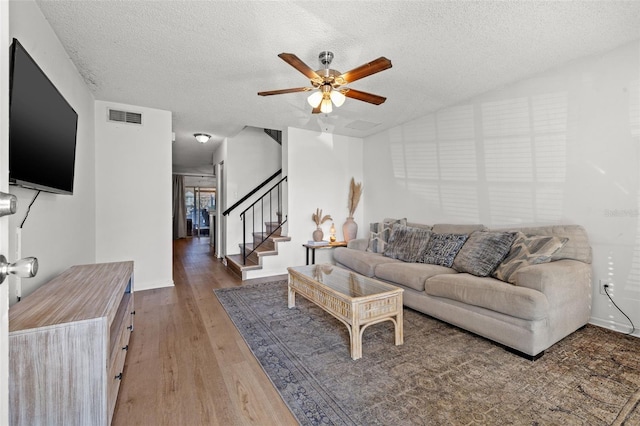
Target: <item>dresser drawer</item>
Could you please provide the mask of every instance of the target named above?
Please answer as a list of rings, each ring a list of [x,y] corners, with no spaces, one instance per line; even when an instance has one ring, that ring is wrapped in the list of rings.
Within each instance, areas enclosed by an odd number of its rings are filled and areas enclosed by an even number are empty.
[[[119,388],[121,381],[130,338],[133,328],[133,314],[134,310],[133,295],[130,296],[126,309],[123,312],[123,317],[120,322],[121,328],[117,331],[119,335],[117,342],[112,350],[109,363],[107,379],[108,406],[109,419],[111,419],[117,398]]]

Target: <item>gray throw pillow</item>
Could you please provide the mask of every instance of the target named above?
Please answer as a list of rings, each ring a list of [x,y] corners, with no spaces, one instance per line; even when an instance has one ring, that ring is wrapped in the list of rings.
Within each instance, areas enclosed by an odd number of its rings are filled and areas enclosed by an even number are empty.
[[[419,260],[419,262],[439,265],[451,268],[456,256],[467,239],[469,235],[461,234],[444,234],[432,233],[425,249],[425,251]]]
[[[508,255],[492,274],[493,277],[512,284],[516,284],[515,277],[517,271],[527,266],[550,262],[553,254],[562,248],[569,238],[560,238],[553,236],[538,236],[526,235],[518,231],[516,239],[513,244]]]
[[[366,251],[376,253],[384,253],[388,241],[390,237],[393,225],[397,223],[399,224],[406,225],[406,218],[402,219],[394,220],[387,220],[383,222],[375,223],[370,223],[369,243]]]
[[[392,230],[391,234],[383,254],[385,256],[407,262],[416,262],[424,251],[428,242],[431,232],[429,229],[411,227],[399,224],[394,224]]]
[[[481,277],[489,276],[507,256],[518,233],[514,232],[474,231],[469,237],[455,258],[453,268],[459,272],[464,272]]]

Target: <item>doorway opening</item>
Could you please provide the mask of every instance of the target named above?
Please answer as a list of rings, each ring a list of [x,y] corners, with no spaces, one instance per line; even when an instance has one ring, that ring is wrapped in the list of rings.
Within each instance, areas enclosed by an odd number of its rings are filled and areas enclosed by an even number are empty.
[[[212,215],[215,215],[216,209],[216,188],[189,187],[185,187],[185,197],[187,224],[187,235],[197,237],[215,235],[215,220],[212,220]]]

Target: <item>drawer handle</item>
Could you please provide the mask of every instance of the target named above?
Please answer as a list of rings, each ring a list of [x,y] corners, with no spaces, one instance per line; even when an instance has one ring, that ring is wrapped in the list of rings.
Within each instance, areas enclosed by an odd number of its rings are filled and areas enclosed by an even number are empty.
[[[127,328],[128,330],[133,331],[133,325],[129,325]]]
[[[122,350],[127,351],[128,351],[128,345],[126,345],[126,346],[122,348]]]
[[[119,380],[123,380],[122,379],[123,374],[121,373],[119,373],[116,377],[115,375],[115,379]]]
[[[135,309],[134,311],[133,311],[129,314],[134,315],[136,314],[136,313]]]

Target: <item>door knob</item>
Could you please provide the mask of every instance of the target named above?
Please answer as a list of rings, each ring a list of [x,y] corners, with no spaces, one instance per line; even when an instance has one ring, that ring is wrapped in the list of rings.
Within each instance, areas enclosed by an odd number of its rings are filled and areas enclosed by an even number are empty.
[[[15,213],[17,208],[17,197],[14,195],[0,192],[0,216],[11,215]]]
[[[6,276],[10,274],[25,278],[33,277],[37,274],[38,266],[37,258],[33,257],[27,257],[10,264],[4,256],[0,254],[0,284],[5,281]]]

